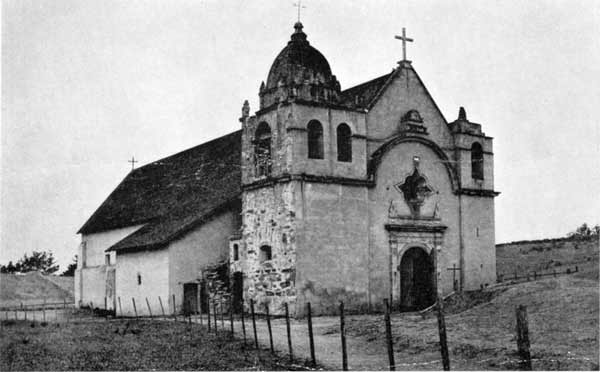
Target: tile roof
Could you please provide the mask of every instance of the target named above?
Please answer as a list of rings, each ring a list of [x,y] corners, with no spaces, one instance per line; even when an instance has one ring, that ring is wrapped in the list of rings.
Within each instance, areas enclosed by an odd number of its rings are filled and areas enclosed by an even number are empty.
[[[130,172],[80,229],[77,233],[88,234],[141,224],[145,225],[113,246],[110,250],[122,250],[160,247],[201,223],[211,216],[229,208],[238,201],[241,190],[241,130],[227,135],[146,165]]]
[[[386,74],[374,79],[358,85],[347,89],[341,92],[341,99],[345,104],[353,106],[356,105],[358,97],[358,106],[370,108],[374,101],[385,86],[395,71],[395,70],[390,73]]]

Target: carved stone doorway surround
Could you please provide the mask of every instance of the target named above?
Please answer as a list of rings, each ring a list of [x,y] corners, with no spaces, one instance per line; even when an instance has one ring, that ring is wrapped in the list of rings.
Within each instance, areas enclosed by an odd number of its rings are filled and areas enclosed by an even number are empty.
[[[431,284],[433,293],[437,295],[438,281],[440,270],[437,264],[437,255],[442,249],[443,236],[447,227],[441,224],[437,221],[415,221],[396,223],[389,223],[385,225],[389,238],[389,299],[393,309],[400,309],[400,265],[403,255],[410,249],[416,247],[424,250],[430,257],[434,269],[434,273],[431,277],[432,282]]]

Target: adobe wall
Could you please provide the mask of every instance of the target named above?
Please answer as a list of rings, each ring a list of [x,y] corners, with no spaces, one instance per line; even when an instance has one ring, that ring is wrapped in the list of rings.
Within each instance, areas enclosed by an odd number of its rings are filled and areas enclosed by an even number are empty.
[[[117,314],[121,316],[121,311],[126,316],[135,316],[132,298],[134,298],[138,315],[145,316],[149,315],[146,299],[147,297],[153,315],[161,314],[161,309],[158,297],[160,296],[166,313],[170,313],[173,309],[169,300],[168,281],[168,274],[169,258],[167,249],[145,251],[122,254],[119,254],[116,269],[116,294],[121,302],[121,309],[120,308],[117,300]],[[141,284],[138,284],[138,273],[141,277]]]
[[[239,211],[227,211],[213,218],[180,239],[173,242],[169,245],[168,252],[169,256],[168,265],[169,274],[168,283],[170,298],[174,295],[178,312],[183,303],[183,283],[200,283],[203,277],[203,271],[212,266],[229,258],[229,238],[233,235],[239,233]]]

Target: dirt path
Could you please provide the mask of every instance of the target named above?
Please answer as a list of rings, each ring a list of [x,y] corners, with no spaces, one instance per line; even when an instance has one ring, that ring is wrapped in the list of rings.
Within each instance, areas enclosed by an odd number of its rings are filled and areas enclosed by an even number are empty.
[[[515,285],[501,292],[491,300],[446,318],[451,365],[451,369],[472,370],[505,370],[518,368],[514,330],[514,307],[519,304],[528,305],[531,347],[534,369],[556,370],[561,369],[598,369],[598,296],[598,282],[565,277]],[[437,319],[433,316],[423,319],[419,316],[407,314],[392,314],[392,327],[396,370],[441,370]],[[346,317],[348,364],[350,370],[389,370],[383,318],[383,315],[353,315]],[[342,359],[338,317],[318,317],[313,319],[313,330],[317,363],[327,369],[340,370]],[[294,357],[298,359],[310,359],[310,353],[306,320],[291,320],[292,342]],[[288,349],[285,319],[272,319],[274,349],[281,355],[287,355]],[[262,318],[257,320],[257,334],[261,347],[269,348],[268,324]],[[252,322],[246,318],[246,339],[249,344],[253,344]],[[238,338],[242,337],[240,320],[234,322],[235,333]],[[230,330],[230,322],[225,320],[225,330]]]

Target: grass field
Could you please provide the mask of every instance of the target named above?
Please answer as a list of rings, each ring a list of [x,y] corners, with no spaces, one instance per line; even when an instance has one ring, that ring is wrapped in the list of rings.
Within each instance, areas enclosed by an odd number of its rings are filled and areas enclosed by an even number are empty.
[[[276,356],[265,350],[257,351],[244,345],[240,340],[232,341],[228,334],[207,334],[206,330],[198,325],[163,321],[114,321],[106,322],[102,320],[88,322],[51,324],[43,327],[38,323],[33,329],[29,321],[3,321],[2,334],[0,338],[0,371],[29,370],[301,370],[306,368],[302,365],[290,364],[288,359]]]
[[[580,240],[579,239],[555,239],[518,242],[496,245],[497,275],[511,277],[516,272],[519,276],[528,273],[550,272],[554,270],[561,271],[578,266],[579,272],[575,276],[598,280],[599,255],[600,249],[598,239]]]
[[[48,302],[56,302],[61,303],[66,300],[69,303],[74,301],[73,292],[73,277],[62,277],[45,275],[35,272],[31,272],[23,275],[9,274],[0,274],[0,307],[18,306],[22,303],[26,305],[29,304],[38,304],[42,303],[44,299]]]

